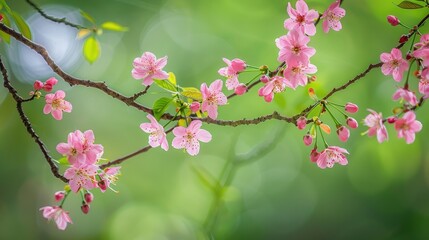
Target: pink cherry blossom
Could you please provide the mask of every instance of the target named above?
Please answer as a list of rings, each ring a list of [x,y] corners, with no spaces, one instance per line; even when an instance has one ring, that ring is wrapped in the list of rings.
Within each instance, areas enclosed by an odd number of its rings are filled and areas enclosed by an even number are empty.
[[[315,35],[316,31],[315,22],[319,16],[318,12],[314,10],[308,10],[308,7],[304,0],[298,0],[296,3],[296,10],[292,8],[290,2],[288,4],[287,11],[290,18],[285,20],[284,27],[289,30],[302,29],[304,33],[310,36]]]
[[[271,80],[267,82],[264,86],[260,88],[258,92],[259,96],[263,96],[266,102],[271,102],[273,99],[275,93],[278,93],[284,91],[285,88],[287,84],[286,85],[286,81],[283,77],[279,76],[274,76]]]
[[[429,98],[429,68],[428,70],[427,68],[422,71],[419,83],[419,92],[424,95],[424,98]]]
[[[199,111],[200,107],[200,103],[198,102],[192,102],[189,106],[192,113],[197,113],[195,112]]]
[[[185,149],[189,154],[193,156],[199,153],[200,146],[199,141],[206,142],[211,141],[212,136],[208,131],[201,129],[202,122],[199,120],[193,120],[187,128],[180,126],[173,129],[173,133],[175,137],[172,142],[172,146],[177,149]]]
[[[247,67],[246,62],[242,60],[237,58],[231,60],[224,58],[223,57],[223,61],[227,64],[227,67],[222,67],[224,68],[219,69],[218,73],[222,76],[226,77],[227,78],[226,82],[226,86],[228,90],[230,90],[234,89],[240,84],[238,80],[238,74],[243,71]]]
[[[302,31],[298,30],[291,30],[288,34],[276,39],[276,46],[280,49],[278,59],[281,62],[285,62],[289,65],[296,64],[300,62],[305,65],[309,63],[310,57],[317,53],[315,49],[307,46],[307,44],[311,39],[305,35]]]
[[[48,114],[51,113],[53,117],[57,120],[61,120],[63,115],[63,111],[66,112],[71,112],[72,110],[72,104],[65,100],[64,99],[66,95],[64,91],[60,90],[59,90],[54,94],[47,94],[45,97],[46,105],[45,105],[43,110],[44,114]]]
[[[346,12],[343,8],[340,7],[341,0],[336,0],[335,2],[330,5],[328,9],[324,12],[321,18],[323,19],[322,27],[324,32],[327,33],[331,29],[335,30],[333,31],[338,31],[342,29],[342,25],[340,21],[344,16],[345,16]]]
[[[72,191],[76,193],[77,192],[82,188],[88,190],[92,189],[96,187],[97,187],[97,182],[95,178],[96,174],[97,174],[98,166],[94,165],[83,165],[77,166],[73,165],[65,171],[64,176],[66,178],[69,180],[69,184]]]
[[[378,142],[381,143],[386,140],[388,139],[388,135],[387,130],[383,123],[382,113],[377,113],[374,111],[370,109],[367,110],[371,113],[364,118],[364,125],[369,127],[368,132],[368,136],[372,136],[376,134]]]
[[[227,98],[223,92],[222,94],[222,88],[223,82],[219,79],[212,82],[208,88],[206,83],[201,84],[201,91],[203,99],[202,101],[202,105],[201,107],[202,111],[207,111],[209,117],[213,119],[216,119],[218,114],[218,105],[225,105],[227,102]]]
[[[337,133],[339,138],[342,142],[347,142],[347,140],[348,140],[350,136],[350,132],[349,129],[344,126],[342,126],[337,129]]]
[[[429,47],[429,34],[423,34],[422,36],[421,34],[420,41],[418,43],[414,44],[414,48],[416,49],[425,48]]]
[[[392,98],[394,100],[403,99],[407,102],[413,106],[417,105],[418,102],[416,97],[414,93],[415,92],[412,92],[407,89],[402,88],[398,88],[396,92],[394,94]]]
[[[147,117],[150,121],[150,123],[143,123],[139,126],[143,131],[150,134],[149,137],[149,143],[151,147],[155,147],[162,146],[160,147],[166,151],[167,151],[169,147],[165,132],[163,126],[159,124],[157,120],[150,114],[148,114]]]
[[[111,188],[110,185],[115,183],[118,179],[118,175],[120,175],[120,171],[119,171],[121,167],[112,167],[108,168],[105,168],[99,175],[102,180],[100,181],[103,181],[104,187],[100,187],[100,190],[103,192],[108,188],[116,192],[116,191]]]
[[[317,160],[317,164],[321,169],[325,169],[326,167],[331,168],[333,167],[335,163],[339,163],[341,165],[347,165],[348,163],[346,156],[343,154],[348,154],[348,150],[335,146],[330,146],[322,151],[319,156]]]
[[[398,133],[398,138],[404,138],[407,144],[410,144],[414,142],[415,138],[415,134],[416,132],[420,132],[422,128],[422,125],[420,121],[416,120],[416,117],[414,111],[410,111],[405,113],[403,117],[396,120],[395,123],[395,129]]]
[[[76,132],[69,133],[67,143],[61,143],[57,145],[56,150],[61,154],[67,157],[69,163],[76,166],[83,165],[90,165],[96,163],[99,158],[103,155],[104,149],[101,144],[94,144],[95,139],[94,134],[92,130],[88,130],[83,133],[79,130],[74,131]]]
[[[308,81],[308,77],[307,74],[313,74],[317,72],[317,68],[315,65],[311,64],[304,65],[300,62],[292,64],[291,64],[285,69],[283,73],[284,77],[290,84],[291,88],[296,89],[297,85],[303,86],[307,85]]]
[[[154,79],[167,79],[170,75],[162,69],[167,65],[167,56],[157,59],[153,53],[149,52],[145,52],[140,58],[135,58],[133,63],[134,69],[133,67],[132,74],[133,78],[137,79],[143,79],[142,84],[146,86],[151,85]]]
[[[423,62],[423,67],[429,67],[429,48],[425,47],[414,51],[413,54],[414,57],[422,60]]]
[[[65,230],[67,226],[68,223],[72,223],[72,221],[69,215],[69,213],[58,206],[46,206],[39,209],[44,212],[43,213],[43,217],[49,220],[53,219],[60,230]]]
[[[380,55],[380,59],[383,63],[383,64],[381,68],[383,74],[386,75],[392,75],[394,80],[398,82],[400,82],[401,81],[403,76],[403,72],[408,70],[408,63],[406,60],[402,58],[402,53],[399,49],[395,48],[393,48],[390,54],[388,53],[383,53]]]

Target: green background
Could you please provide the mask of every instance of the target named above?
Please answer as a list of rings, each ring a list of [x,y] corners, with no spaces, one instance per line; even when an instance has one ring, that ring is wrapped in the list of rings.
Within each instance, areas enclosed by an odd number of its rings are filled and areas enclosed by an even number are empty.
[[[259,155],[251,162],[235,169],[221,202],[213,229],[215,239],[427,239],[429,232],[429,150],[426,105],[415,113],[424,126],[413,145],[407,145],[403,139],[397,139],[393,126],[388,126],[390,140],[380,145],[375,139],[360,135],[367,129],[361,124],[346,144],[339,142],[335,133],[327,137],[328,143],[349,149],[349,165],[322,170],[308,160],[310,149],[302,144],[303,131],[298,131],[295,126],[274,120],[254,126],[226,127],[204,124],[203,128],[211,132],[214,139],[208,144],[202,144],[200,154],[194,158],[171,147],[167,153],[157,148],[126,161],[122,166],[122,175],[114,188],[120,193],[94,191],[95,199],[87,216],[80,212],[80,195],[71,195],[64,206],[74,221],[64,232],[57,230],[54,223],[47,223],[38,208],[54,204],[53,193],[63,188],[63,183],[51,174],[49,166],[19,120],[12,97],[2,88],[0,92],[0,239],[204,239],[203,223],[206,219],[214,196],[192,169],[196,167],[203,168],[217,179],[226,163],[269,142],[274,135],[280,135],[266,154]],[[80,78],[106,82],[108,86],[128,96],[144,89],[142,85],[131,77],[132,60],[148,50],[160,57],[168,55],[167,71],[175,72],[179,85],[199,87],[201,83],[218,80],[217,70],[223,66],[222,57],[243,59],[254,66],[267,65],[273,70],[278,64],[275,38],[285,34],[283,22],[287,17],[285,1],[273,0],[169,0],[154,1],[114,0],[36,1],[49,14],[89,25],[79,15],[79,8],[93,16],[99,24],[105,21],[114,21],[130,28],[126,33],[105,32],[99,38],[102,49],[101,58],[91,65],[84,61],[81,53],[82,41],[75,38],[76,30],[63,25],[45,21],[23,0],[9,2],[11,8],[19,12],[30,22],[35,41],[44,44],[65,71]],[[318,67],[317,82],[310,84],[320,96],[363,71],[371,63],[378,63],[380,52],[390,52],[406,29],[389,25],[385,19],[388,14],[395,14],[407,25],[415,24],[429,11],[399,9],[389,0],[374,0],[353,1],[345,0],[343,6],[348,14],[342,19],[343,31],[325,34],[319,25],[309,44],[318,51],[311,61]],[[113,160],[145,146],[148,136],[138,126],[147,121],[146,114],[128,107],[97,90],[79,86],[71,88],[62,81],[55,89],[64,89],[74,109],[71,114],[65,113],[62,122],[42,113],[44,99],[25,104],[25,109],[34,127],[56,159],[61,157],[54,149],[58,143],[65,142],[70,131],[93,129],[97,142],[105,147],[104,157]],[[219,108],[219,119],[229,120],[255,117],[268,114],[275,110],[290,117],[312,103],[304,87],[296,90],[287,89],[274,103],[267,103],[257,95],[257,88]],[[365,109],[371,108],[388,116],[397,104],[391,97],[398,84],[377,69],[356,84],[330,98],[337,103],[355,102],[360,106],[360,111],[352,116],[360,121],[369,113]],[[54,75],[32,52],[13,40],[10,46],[2,42],[2,58],[6,62],[12,82],[24,97],[31,89],[35,79],[44,81]],[[151,93],[139,99],[140,103],[150,107],[154,100],[167,94],[153,86]],[[308,1],[309,7],[322,12],[332,1]],[[252,73],[244,73],[239,79],[244,82],[251,79]],[[412,77],[411,86],[417,90],[417,81]],[[326,116],[324,120],[334,128],[332,121]]]

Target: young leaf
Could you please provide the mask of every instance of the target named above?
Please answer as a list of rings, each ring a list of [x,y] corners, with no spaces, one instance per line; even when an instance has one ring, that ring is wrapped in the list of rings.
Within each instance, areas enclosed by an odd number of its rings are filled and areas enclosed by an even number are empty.
[[[98,40],[93,36],[91,36],[86,39],[84,43],[83,51],[85,59],[91,64],[97,60],[100,54],[100,46]]]
[[[7,13],[12,14],[12,12],[10,8],[7,4],[5,0],[0,0],[0,2],[2,5],[2,7],[4,7]]]
[[[219,183],[218,182],[213,175],[211,175],[209,171],[207,171],[204,167],[195,165],[192,165],[191,167],[192,169],[196,174],[204,186],[214,191],[219,187]]]
[[[422,8],[425,6],[419,5],[419,4],[408,1],[402,1],[401,3],[397,5],[399,7],[405,9],[417,9]]]
[[[123,26],[119,24],[114,22],[108,21],[109,22],[105,22],[100,26],[104,29],[114,31],[118,31],[123,32],[128,30],[128,28]]]
[[[0,35],[1,39],[2,39],[7,43],[9,44],[10,42],[10,35],[2,31],[0,31]],[[6,14],[3,14],[3,22],[6,26],[10,27],[10,21]]]
[[[32,36],[30,29],[28,25],[24,19],[16,12],[12,12],[12,16],[14,19],[15,23],[23,36],[27,37],[26,38],[31,40]]]
[[[201,92],[197,88],[189,87],[185,87],[181,93],[181,95],[185,96],[186,97],[190,98],[197,101],[201,101],[202,100],[202,96]]]
[[[70,165],[69,161],[68,161],[67,157],[63,157],[59,159],[58,158],[58,163],[62,165]]]
[[[167,109],[169,105],[172,101],[173,100],[172,98],[162,97],[154,102],[153,109],[154,116],[158,121],[160,118],[164,113]]]
[[[175,86],[170,82],[167,80],[162,80],[154,79],[154,82],[160,87],[168,91],[173,92],[177,92],[177,90]]]
[[[93,24],[95,24],[95,20],[87,13],[82,10],[80,10],[80,13],[82,17],[83,17]]]
[[[91,30],[87,29],[80,29],[77,34],[77,39],[82,39],[89,35],[91,32]]]
[[[168,81],[171,82],[175,87],[177,84],[175,74],[172,72],[167,73],[169,74]]]

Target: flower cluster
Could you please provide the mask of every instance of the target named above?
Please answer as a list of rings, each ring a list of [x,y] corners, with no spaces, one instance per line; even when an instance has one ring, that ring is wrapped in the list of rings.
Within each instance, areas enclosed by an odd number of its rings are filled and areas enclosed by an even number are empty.
[[[94,144],[95,137],[92,130],[88,130],[84,132],[77,130],[68,135],[67,143],[59,143],[56,148],[58,152],[64,156],[64,160],[59,162],[70,166],[64,171],[64,177],[69,181],[65,191],[60,191],[55,194],[55,201],[61,201],[60,206],[48,206],[41,208],[44,217],[48,219],[54,219],[59,229],[64,230],[68,224],[72,222],[68,214],[62,207],[66,198],[70,192],[76,193],[80,191],[83,197],[82,202],[81,209],[84,214],[89,213],[90,205],[94,198],[90,190],[98,188],[103,192],[110,188],[110,184],[114,183],[117,179],[120,167],[105,168],[101,169],[99,164],[105,148],[100,144]]]

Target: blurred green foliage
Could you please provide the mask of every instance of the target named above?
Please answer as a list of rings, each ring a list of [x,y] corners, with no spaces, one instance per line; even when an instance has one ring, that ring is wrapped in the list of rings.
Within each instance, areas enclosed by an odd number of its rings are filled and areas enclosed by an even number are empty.
[[[389,125],[390,140],[382,144],[359,134],[367,129],[362,126],[352,132],[352,138],[344,146],[351,153],[348,166],[322,170],[308,160],[310,149],[301,143],[302,133],[290,124],[272,151],[237,170],[221,206],[214,229],[217,239],[427,239],[429,232],[429,144],[427,140],[429,117],[424,107],[416,112],[424,126],[413,145],[407,145],[403,139],[396,139],[395,133]],[[0,156],[1,162],[0,239],[204,239],[202,227],[214,197],[191,167],[201,166],[217,179],[231,154],[238,155],[248,152],[271,137],[282,122],[272,121],[255,126],[226,127],[203,125],[213,136],[212,143],[202,144],[200,154],[195,158],[175,149],[165,152],[158,148],[129,160],[122,165],[122,176],[115,187],[120,193],[94,191],[95,199],[87,216],[80,212],[80,196],[71,196],[65,205],[74,222],[65,232],[57,230],[53,223],[47,223],[38,210],[42,206],[54,204],[53,193],[63,188],[62,182],[54,178],[41,153],[20,122],[13,101],[4,89],[0,89]],[[131,77],[132,61],[146,51],[154,52],[158,57],[168,55],[167,71],[175,72],[179,85],[199,87],[202,82],[211,82],[219,77],[217,70],[224,65],[222,58],[241,58],[251,65],[267,65],[272,69],[278,65],[274,39],[286,33],[282,23],[287,17],[285,1],[245,0],[162,0],[158,1],[118,0],[67,1],[37,0],[38,4],[50,14],[68,12],[81,24],[85,24],[78,9],[89,13],[99,22],[113,21],[129,28],[125,33],[104,33],[100,37],[101,57],[91,65],[81,56],[65,68],[72,75],[95,81],[102,81],[127,96],[145,88]],[[411,26],[428,13],[427,9],[401,10],[388,0],[375,1],[371,0],[353,1],[345,0],[343,6],[347,12],[342,31],[324,34],[320,28],[309,44],[318,50],[312,61],[318,68],[317,81],[311,85],[320,96],[364,70],[369,64],[378,62],[380,52],[389,52],[406,29],[389,26],[386,15],[395,14],[404,23]],[[97,90],[63,85],[74,112],[65,115],[63,121],[55,121],[51,116],[42,114],[43,99],[24,105],[34,127],[55,157],[61,158],[55,150],[56,143],[65,142],[70,131],[93,129],[98,143],[105,147],[104,157],[113,160],[147,145],[147,135],[139,129],[139,124],[147,121],[145,113],[129,108]],[[276,111],[290,116],[312,103],[303,87],[295,91],[288,89],[272,104],[265,103],[254,88],[244,96],[231,99],[230,104],[220,108],[220,119],[236,119],[256,117]],[[391,99],[396,83],[376,70],[347,90],[331,98],[337,103],[356,102],[361,110],[354,116],[361,120],[367,115],[366,108],[371,108],[389,115],[395,104]],[[51,72],[37,72],[41,65],[23,67],[19,55],[23,50],[12,40],[11,46],[2,43],[2,55],[8,66],[10,77],[23,96],[30,92],[35,79],[44,80],[55,74]],[[67,29],[75,34],[77,30],[58,23],[49,28],[38,28],[30,24],[34,41],[39,42],[48,38],[55,42],[59,29]],[[10,1],[9,6],[27,19],[41,18],[25,1]],[[155,89],[138,100],[150,107],[156,98],[169,95]],[[307,0],[309,7],[322,12],[331,1]],[[327,140],[332,145],[341,144],[333,133]],[[82,41],[71,37],[70,42],[78,43],[81,51]],[[242,81],[253,76],[243,74]]]

